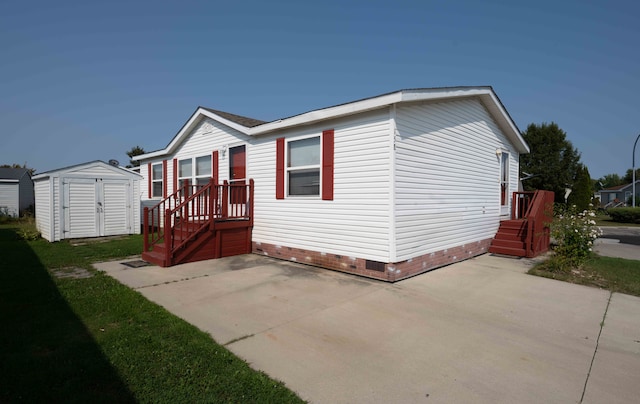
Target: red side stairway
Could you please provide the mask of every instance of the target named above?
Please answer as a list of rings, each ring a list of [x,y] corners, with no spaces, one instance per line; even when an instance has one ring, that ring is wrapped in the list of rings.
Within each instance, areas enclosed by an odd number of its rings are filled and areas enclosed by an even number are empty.
[[[550,230],[549,225],[552,219],[554,195],[552,191],[536,191],[532,192],[515,192],[513,195],[511,220],[501,221],[498,231],[489,248],[489,252],[499,254],[520,257],[534,257],[548,251],[550,242]]]
[[[144,209],[144,249],[142,256],[143,260],[165,267],[182,263],[198,261],[242,254],[251,252],[251,241],[253,222],[253,179],[247,183],[221,184],[191,185],[187,183],[177,191],[153,207]]]

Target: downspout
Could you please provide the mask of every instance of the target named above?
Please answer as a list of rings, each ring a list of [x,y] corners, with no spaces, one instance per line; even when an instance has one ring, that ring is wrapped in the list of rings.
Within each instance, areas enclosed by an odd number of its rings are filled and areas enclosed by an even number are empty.
[[[389,121],[390,125],[389,138],[389,163],[390,167],[389,174],[389,242],[389,262],[393,263],[397,262],[396,229],[396,209],[395,205],[396,201],[395,177],[396,173],[396,160],[395,156],[396,150],[396,137],[398,133],[396,122],[396,104],[392,104],[390,108],[390,117]]]

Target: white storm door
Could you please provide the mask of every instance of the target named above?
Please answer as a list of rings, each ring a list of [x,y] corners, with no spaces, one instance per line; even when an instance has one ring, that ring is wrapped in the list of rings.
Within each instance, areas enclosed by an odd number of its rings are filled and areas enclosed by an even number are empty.
[[[98,200],[96,179],[64,179],[63,184],[64,238],[75,238],[94,237],[99,236]]]

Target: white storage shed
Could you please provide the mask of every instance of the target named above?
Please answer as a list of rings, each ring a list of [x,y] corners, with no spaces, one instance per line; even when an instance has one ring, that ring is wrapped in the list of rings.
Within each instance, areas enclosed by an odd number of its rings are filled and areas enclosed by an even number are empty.
[[[33,177],[36,203],[36,224],[43,237],[52,242],[64,239],[107,236],[126,234],[141,234],[140,217],[140,187],[141,175],[124,168],[99,161],[93,161],[77,165],[41,173]]]

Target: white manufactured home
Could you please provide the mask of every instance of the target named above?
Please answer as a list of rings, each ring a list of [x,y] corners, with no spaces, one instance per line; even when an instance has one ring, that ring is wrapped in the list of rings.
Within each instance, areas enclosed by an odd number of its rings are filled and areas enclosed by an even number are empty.
[[[126,169],[99,161],[85,163],[42,173],[33,177],[34,182],[36,206],[36,225],[43,238],[51,242],[66,239],[95,237],[128,234],[141,234],[140,217],[140,184],[142,177],[138,174]]]
[[[501,222],[511,217],[512,192],[518,190],[519,155],[529,150],[517,127],[491,87],[454,87],[404,90],[317,110],[270,122],[265,122],[207,108],[199,107],[164,149],[138,156],[146,186],[142,198],[143,205],[150,208],[164,202],[157,214],[149,213],[147,227],[157,227],[171,220],[163,234],[155,238],[162,244],[172,227],[187,221],[186,206],[176,207],[186,194],[197,192],[208,184],[253,184],[243,191],[244,203],[250,206],[251,229],[234,238],[247,240],[248,246],[238,252],[252,252],[376,278],[393,281],[487,252]],[[210,243],[203,242],[179,259],[172,259],[178,248],[189,248],[187,241],[175,244],[175,250],[161,244],[156,258],[145,245],[146,258],[163,266],[194,259],[196,250],[217,249],[218,253],[208,257],[224,256],[225,241],[219,239]],[[235,203],[220,196],[230,189],[208,190],[211,218]],[[175,217],[163,216],[167,209],[177,212]],[[214,231],[212,225],[197,231]]]

